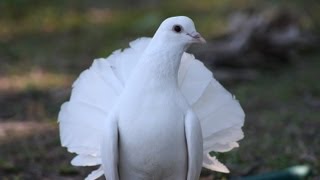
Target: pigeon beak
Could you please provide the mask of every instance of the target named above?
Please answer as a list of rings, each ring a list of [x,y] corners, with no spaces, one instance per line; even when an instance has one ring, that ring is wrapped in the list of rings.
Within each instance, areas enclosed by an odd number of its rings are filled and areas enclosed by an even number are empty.
[[[192,42],[195,43],[199,43],[203,44],[207,42],[206,41],[200,34],[201,33],[195,32],[190,34],[188,33],[186,34],[190,36],[191,38],[192,36]]]

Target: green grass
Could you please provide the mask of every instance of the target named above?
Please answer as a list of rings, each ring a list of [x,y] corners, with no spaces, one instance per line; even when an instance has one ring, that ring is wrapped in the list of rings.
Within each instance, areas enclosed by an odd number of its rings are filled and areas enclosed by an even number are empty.
[[[251,169],[255,169],[254,173],[283,169],[290,166],[305,164],[311,165],[314,173],[319,175],[320,164],[318,159],[320,151],[319,141],[320,137],[316,130],[320,128],[319,94],[320,90],[319,75],[320,62],[318,61],[320,54],[306,56],[303,61],[299,58],[293,67],[290,67],[273,74],[266,72],[254,82],[236,86],[233,91],[237,96],[243,106],[246,113],[246,123],[244,129],[245,137],[240,144],[240,148],[231,153],[223,155],[237,170],[242,169],[246,170]],[[308,97],[312,97],[312,100],[317,101],[317,105],[310,104]]]

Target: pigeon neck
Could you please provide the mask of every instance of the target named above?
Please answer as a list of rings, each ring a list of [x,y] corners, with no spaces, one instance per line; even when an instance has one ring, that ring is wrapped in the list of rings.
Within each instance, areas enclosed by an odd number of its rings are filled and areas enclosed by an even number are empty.
[[[177,86],[178,72],[182,55],[186,48],[182,46],[177,43],[170,43],[172,42],[167,43],[162,41],[158,41],[157,39],[153,39],[148,46],[144,52],[140,61],[137,69],[140,75],[140,80],[145,79],[147,83],[152,82],[151,86],[163,86],[172,85]]]

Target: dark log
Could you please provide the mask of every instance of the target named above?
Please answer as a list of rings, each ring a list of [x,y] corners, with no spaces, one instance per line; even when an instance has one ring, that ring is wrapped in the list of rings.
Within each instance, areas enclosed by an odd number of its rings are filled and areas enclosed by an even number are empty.
[[[228,73],[224,72],[217,75],[218,79],[251,80],[256,77],[256,73],[252,73],[252,69],[277,69],[291,63],[291,58],[298,53],[300,49],[316,46],[320,41],[316,36],[303,29],[299,22],[298,15],[288,10],[284,9],[272,12],[263,12],[259,13],[254,11],[238,12],[232,15],[229,22],[228,31],[225,35],[211,39],[205,46],[199,46],[193,47],[190,51],[200,59],[208,66],[215,69],[225,68],[230,72]],[[244,69],[244,71],[251,68],[251,72],[242,73],[236,73],[235,69]]]

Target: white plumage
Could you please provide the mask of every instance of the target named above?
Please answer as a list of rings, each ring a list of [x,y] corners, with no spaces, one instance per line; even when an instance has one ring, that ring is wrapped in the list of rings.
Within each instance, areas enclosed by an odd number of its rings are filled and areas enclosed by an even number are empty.
[[[62,105],[59,115],[60,135],[62,146],[67,147],[68,151],[78,155],[70,162],[76,166],[90,166],[101,165],[105,161],[103,151],[100,150],[106,135],[106,123],[115,109],[118,105],[124,95],[133,84],[137,86],[145,86],[137,81],[135,69],[144,54],[149,48],[151,38],[140,38],[130,43],[130,48],[115,51],[108,57],[94,60],[92,66],[83,72],[74,83],[70,100]],[[177,83],[178,87],[200,122],[202,132],[203,144],[203,166],[212,170],[223,172],[229,172],[227,168],[214,157],[211,157],[207,154],[212,151],[221,152],[225,152],[239,146],[237,141],[243,138],[243,133],[241,129],[244,122],[244,113],[236,98],[223,88],[220,83],[215,80],[211,72],[198,60],[192,55],[184,52],[182,56],[177,76]],[[90,174],[86,179],[94,179],[104,174],[106,170],[101,167]],[[187,17],[177,17],[168,19],[171,21],[185,21],[190,24],[189,19],[185,20]],[[123,126],[119,131],[119,137],[121,141],[121,130],[129,128]],[[155,36],[161,32],[161,26],[167,25],[163,22]],[[133,139],[129,141],[139,141],[139,139]],[[134,155],[136,152],[130,152]],[[132,102],[121,103],[127,104]]]

